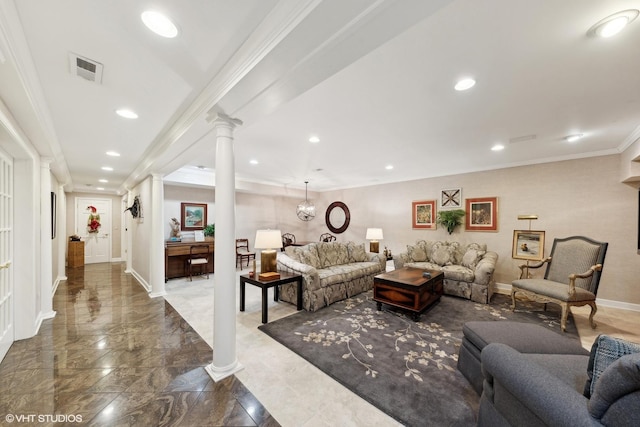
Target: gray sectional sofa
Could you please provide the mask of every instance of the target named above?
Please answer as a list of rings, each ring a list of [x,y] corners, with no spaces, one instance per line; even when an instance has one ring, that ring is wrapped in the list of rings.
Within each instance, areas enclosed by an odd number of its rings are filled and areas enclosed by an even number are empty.
[[[303,308],[308,311],[314,311],[338,301],[348,298],[373,288],[373,277],[385,271],[386,267],[386,259],[382,255],[366,252],[364,244],[333,242],[319,242],[300,247],[294,246],[287,246],[284,253],[280,252],[277,256],[277,262],[278,270],[301,274],[303,276],[302,297]],[[279,296],[281,300],[293,303],[297,301],[297,290],[295,284],[285,284],[280,287]]]
[[[430,241],[420,240],[414,245],[407,245],[407,251],[393,257],[395,268],[398,269],[404,266],[443,271],[444,275],[444,293],[465,298],[480,303],[488,303],[493,292],[493,275],[499,255],[492,251],[488,251],[486,245],[474,243],[463,245],[457,242],[437,241]]]

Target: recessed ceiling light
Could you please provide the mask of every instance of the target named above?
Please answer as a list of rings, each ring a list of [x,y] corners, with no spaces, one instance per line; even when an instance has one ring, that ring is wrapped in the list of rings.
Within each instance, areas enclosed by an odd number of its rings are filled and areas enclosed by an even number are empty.
[[[109,156],[116,157],[120,157],[120,153],[113,151],[108,151],[105,153]]]
[[[564,139],[568,142],[574,142],[582,138],[583,136],[583,134],[575,134],[567,136]]]
[[[473,87],[476,83],[475,79],[469,78],[465,78],[460,80],[455,84],[454,88],[458,91],[462,91],[467,90]]]
[[[259,162],[257,160],[253,159],[249,161],[250,164],[255,165],[259,164]]]
[[[166,38],[173,38],[177,36],[178,30],[176,26],[169,18],[162,14],[158,12],[154,11],[146,11],[141,14],[141,18],[143,22],[150,30],[159,35]]]
[[[96,187],[97,190],[104,190],[104,187]]]
[[[309,138],[309,142],[313,143],[317,143],[321,141],[320,140],[318,136],[312,136]]]
[[[504,145],[500,144],[496,144],[490,149],[493,151],[500,151],[504,149],[505,147]]]
[[[99,179],[99,182],[103,183],[107,183],[110,182],[106,179]]]
[[[597,36],[607,38],[618,34],[624,27],[638,17],[639,11],[635,9],[629,9],[611,15],[601,20],[595,24],[588,30],[587,34],[592,37]]]
[[[384,169],[388,170],[392,170],[394,168],[393,165],[388,165],[384,167],[386,168]]]
[[[126,109],[118,109],[115,113],[124,118],[131,119],[137,119],[138,115],[134,112],[132,110]]]
[[[107,171],[113,171],[113,168],[111,167],[105,166],[101,168],[102,170]]]

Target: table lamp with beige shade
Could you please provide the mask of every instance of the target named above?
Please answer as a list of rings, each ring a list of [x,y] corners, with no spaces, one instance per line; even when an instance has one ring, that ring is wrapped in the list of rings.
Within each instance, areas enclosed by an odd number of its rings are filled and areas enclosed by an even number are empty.
[[[383,232],[381,228],[368,228],[366,234],[366,240],[370,240],[370,252],[375,253],[379,253],[379,240],[383,240]]]
[[[260,273],[277,272],[276,253],[276,249],[280,249],[282,246],[282,238],[280,230],[274,230],[268,229],[266,230],[257,230],[254,247],[257,249],[261,249],[261,264]]]

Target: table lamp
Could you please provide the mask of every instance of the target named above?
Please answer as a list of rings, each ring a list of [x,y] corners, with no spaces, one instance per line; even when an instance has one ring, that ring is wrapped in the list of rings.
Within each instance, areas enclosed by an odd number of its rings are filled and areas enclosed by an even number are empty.
[[[381,228],[368,228],[366,234],[366,239],[370,241],[370,252],[379,253],[379,240],[383,240],[383,232]]]
[[[282,248],[282,239],[280,230],[257,230],[254,247],[257,249],[261,249],[261,273],[273,272],[277,272],[276,253],[276,249]]]

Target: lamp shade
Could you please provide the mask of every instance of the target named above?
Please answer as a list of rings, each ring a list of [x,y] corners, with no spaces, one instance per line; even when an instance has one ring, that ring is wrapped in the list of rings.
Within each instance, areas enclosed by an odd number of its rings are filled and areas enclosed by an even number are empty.
[[[383,238],[383,232],[381,228],[368,228],[366,234],[366,239],[369,240],[382,240]]]
[[[282,239],[280,230],[257,230],[256,235],[254,247],[258,249],[274,249],[282,247]]]

